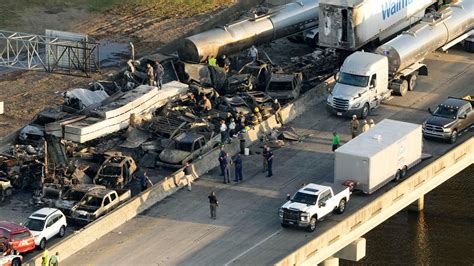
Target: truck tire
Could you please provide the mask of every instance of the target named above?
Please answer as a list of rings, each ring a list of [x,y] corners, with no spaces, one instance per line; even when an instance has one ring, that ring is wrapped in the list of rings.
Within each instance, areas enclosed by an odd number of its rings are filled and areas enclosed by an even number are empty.
[[[401,79],[399,80],[393,81],[393,86],[391,86],[393,90],[394,93],[400,96],[405,96],[408,90],[408,84],[407,80],[403,79]]]
[[[337,208],[336,207],[336,212],[337,214],[341,214],[344,213],[346,204],[346,199],[344,198],[342,199],[341,199]]]
[[[394,180],[397,181],[399,181],[401,177],[401,171],[402,170],[398,169],[395,175],[395,176]]]
[[[284,228],[288,228],[289,226],[289,224],[282,222],[281,221],[281,226]]]
[[[16,258],[12,260],[11,265],[12,266],[20,266],[22,265],[21,262],[20,258]]]
[[[415,89],[416,85],[417,78],[417,74],[416,73],[411,75],[408,78],[408,89],[409,91],[413,91]]]
[[[362,109],[361,112],[360,117],[361,119],[365,119],[368,115],[370,111],[370,108],[368,103],[366,103]]]
[[[12,188],[7,188],[5,192],[5,195],[8,196],[12,196],[13,192]]]
[[[452,131],[451,136],[449,140],[450,143],[453,144],[456,142],[457,138],[457,130],[453,130],[453,133]]]
[[[310,222],[306,229],[309,232],[314,232],[316,228],[316,225],[317,219],[314,215],[312,218],[311,216]]]
[[[405,178],[407,174],[407,166],[404,166],[401,171],[400,176],[401,178]]]
[[[469,52],[470,53],[474,53],[474,42],[470,41],[465,41],[464,44],[465,51]]]

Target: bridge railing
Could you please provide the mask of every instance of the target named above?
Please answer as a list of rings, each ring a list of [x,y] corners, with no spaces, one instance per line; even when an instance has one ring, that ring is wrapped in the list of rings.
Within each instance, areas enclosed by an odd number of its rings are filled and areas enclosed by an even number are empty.
[[[439,158],[371,202],[345,219],[321,234],[308,243],[279,261],[275,265],[283,266],[296,265],[300,265],[309,260],[313,263],[320,263],[351,243],[396,213],[405,208],[416,200],[473,163],[474,163],[474,136]]]

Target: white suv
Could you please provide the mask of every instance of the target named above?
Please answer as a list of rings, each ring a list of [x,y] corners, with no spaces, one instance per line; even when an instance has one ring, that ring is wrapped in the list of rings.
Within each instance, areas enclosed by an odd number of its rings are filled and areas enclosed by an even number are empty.
[[[35,243],[40,249],[44,249],[46,245],[46,241],[55,236],[64,237],[67,225],[66,218],[63,213],[59,210],[54,208],[42,208],[32,214],[24,224],[31,232],[34,238]]]

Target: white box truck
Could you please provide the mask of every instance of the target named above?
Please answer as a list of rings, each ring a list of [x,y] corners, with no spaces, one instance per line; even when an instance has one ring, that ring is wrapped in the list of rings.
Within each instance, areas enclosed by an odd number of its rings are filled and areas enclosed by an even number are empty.
[[[360,190],[364,193],[370,194],[392,180],[397,180],[406,176],[407,170],[421,161],[422,153],[422,129],[421,125],[393,120],[385,119],[366,132],[361,134],[347,143],[338,148],[335,152],[335,162],[334,183],[339,184],[344,184],[353,183],[355,189]]]

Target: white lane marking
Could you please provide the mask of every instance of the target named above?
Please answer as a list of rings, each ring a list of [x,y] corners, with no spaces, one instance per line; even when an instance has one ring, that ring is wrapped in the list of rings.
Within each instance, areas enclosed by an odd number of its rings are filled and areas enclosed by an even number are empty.
[[[235,261],[249,252],[253,249],[257,247],[274,236],[282,231],[284,229],[280,229],[267,237],[263,239],[254,245],[237,256],[226,263],[223,265],[227,266],[231,263]]]

